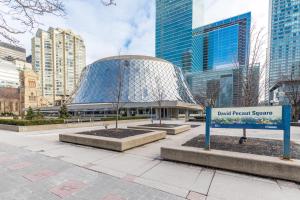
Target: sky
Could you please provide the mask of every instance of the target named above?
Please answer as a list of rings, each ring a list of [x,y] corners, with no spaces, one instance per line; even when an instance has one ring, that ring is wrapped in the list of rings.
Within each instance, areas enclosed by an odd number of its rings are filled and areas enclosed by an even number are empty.
[[[104,57],[122,54],[137,54],[155,56],[155,0],[116,0],[117,6],[111,6],[107,7],[102,5],[100,0],[64,0],[65,4],[67,15],[61,18],[50,16],[46,16],[40,19],[43,24],[40,28],[46,30],[50,27],[58,27],[72,30],[84,39],[87,50],[87,64],[91,63]],[[204,25],[220,20],[251,11],[252,13],[252,22],[258,27],[263,27],[267,28],[268,24],[268,6],[269,0],[204,0]],[[31,53],[31,38],[35,35],[35,31],[18,36],[21,45],[25,47],[29,56]]]

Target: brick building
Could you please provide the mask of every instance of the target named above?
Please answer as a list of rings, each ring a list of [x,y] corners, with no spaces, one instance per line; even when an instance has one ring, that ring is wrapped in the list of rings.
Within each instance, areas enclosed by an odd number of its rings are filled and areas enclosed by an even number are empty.
[[[0,88],[0,115],[9,114],[19,115],[20,113],[20,92],[18,88]]]

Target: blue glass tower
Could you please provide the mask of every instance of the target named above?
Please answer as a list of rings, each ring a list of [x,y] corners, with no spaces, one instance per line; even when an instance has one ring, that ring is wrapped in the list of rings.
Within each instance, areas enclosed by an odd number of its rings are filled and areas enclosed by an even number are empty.
[[[279,82],[287,79],[291,79],[291,75],[295,81],[295,79],[300,79],[300,0],[270,0],[270,10],[269,33],[270,31],[269,40],[269,67],[268,71],[269,79],[267,82],[269,91],[271,92],[270,100],[277,101],[278,99],[279,103],[284,102],[284,93],[288,91],[281,91],[277,94],[272,94],[275,89],[276,91]]]
[[[220,21],[207,25],[193,29],[192,48],[192,64],[186,70],[188,82],[194,95],[198,95],[203,96],[203,91],[208,97],[212,87],[220,87],[219,96],[215,105],[219,107],[239,106],[242,93],[242,89],[240,77],[241,69],[249,63],[250,44],[251,12]],[[239,70],[235,68],[239,66]]]
[[[238,105],[238,100],[241,94],[241,90],[237,81],[238,73],[232,66],[243,66],[247,65],[249,60],[250,44],[251,12],[204,26],[202,26],[202,0],[156,0],[156,57],[162,58],[171,62],[181,68],[194,95],[199,95],[200,92],[209,92],[209,88],[215,85],[219,85],[221,89],[218,106],[225,106]],[[225,67],[226,71],[222,71]]]
[[[202,0],[156,0],[156,57],[161,58],[167,60],[171,62],[185,71],[185,67],[186,68],[191,66],[192,50],[192,33],[193,27],[200,26],[202,18],[201,5]]]
[[[251,12],[245,14],[234,17],[214,23],[194,29],[193,31],[192,50],[193,54],[192,59],[192,67],[191,72],[195,72],[219,69],[230,67],[238,65],[247,65],[249,58],[249,49],[251,22]]]

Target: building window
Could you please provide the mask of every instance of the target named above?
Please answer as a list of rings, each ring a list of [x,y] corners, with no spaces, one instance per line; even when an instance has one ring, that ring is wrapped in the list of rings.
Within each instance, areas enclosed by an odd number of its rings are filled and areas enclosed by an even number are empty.
[[[9,102],[9,112],[13,112],[13,102]]]
[[[36,101],[36,97],[32,91],[31,94],[29,97],[29,101]]]
[[[34,80],[29,80],[29,87],[31,88],[35,88],[36,86],[36,84]]]
[[[15,103],[15,111],[18,112],[19,108],[19,104],[17,103]]]

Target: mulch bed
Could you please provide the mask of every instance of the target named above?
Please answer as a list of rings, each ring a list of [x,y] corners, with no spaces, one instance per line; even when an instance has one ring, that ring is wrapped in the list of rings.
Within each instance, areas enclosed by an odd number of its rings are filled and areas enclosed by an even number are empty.
[[[242,144],[239,144],[240,137],[227,136],[223,136],[213,135],[211,138],[211,149],[230,151],[235,152],[255,154],[269,156],[278,157],[282,157],[283,153],[283,141],[267,139],[252,138],[248,138],[246,143]],[[187,146],[200,148],[204,148],[205,144],[205,136],[201,135],[192,139],[184,144],[182,146]],[[293,142],[291,142],[291,146],[292,158],[296,159],[300,159],[300,145]]]
[[[140,126],[151,127],[155,127],[170,128],[174,128],[182,126],[183,125],[175,124],[160,124],[162,125],[158,124],[145,124],[147,125],[142,125]]]
[[[191,125],[191,128],[196,128],[202,126],[200,125]]]
[[[107,137],[120,139],[133,136],[149,133],[152,131],[146,130],[142,130],[124,129],[103,129],[101,130],[95,130],[97,131],[82,132],[77,134],[89,135],[96,136]]]

